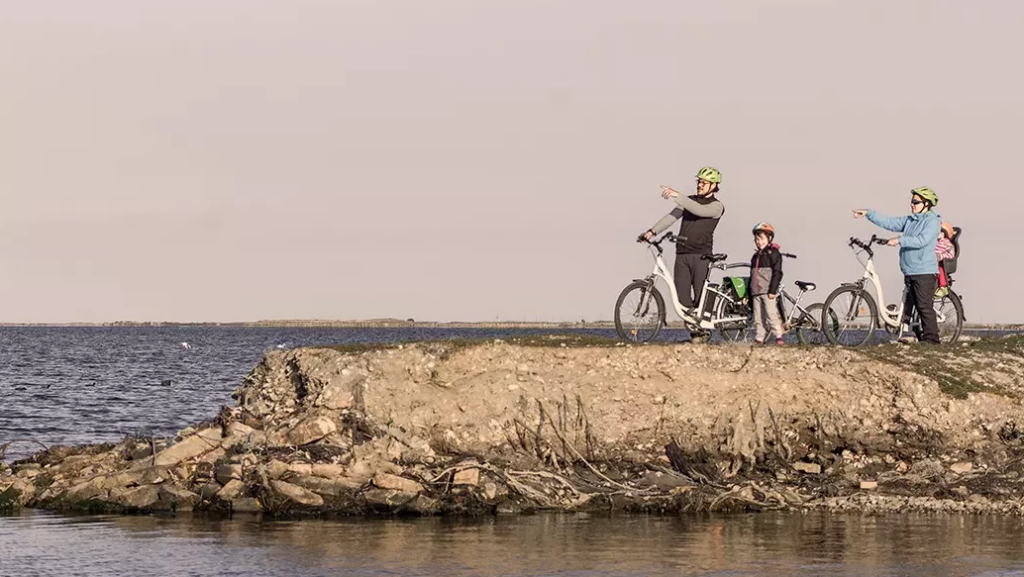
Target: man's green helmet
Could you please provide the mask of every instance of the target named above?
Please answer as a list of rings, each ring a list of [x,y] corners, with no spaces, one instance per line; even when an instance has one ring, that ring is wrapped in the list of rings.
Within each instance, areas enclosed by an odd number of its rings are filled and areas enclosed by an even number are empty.
[[[925,187],[919,187],[911,190],[912,194],[919,196],[924,200],[928,202],[933,206],[938,206],[938,199],[937,195],[931,188]]]
[[[697,178],[706,181],[717,184],[721,183],[722,177],[720,171],[710,166],[702,167],[697,174]]]

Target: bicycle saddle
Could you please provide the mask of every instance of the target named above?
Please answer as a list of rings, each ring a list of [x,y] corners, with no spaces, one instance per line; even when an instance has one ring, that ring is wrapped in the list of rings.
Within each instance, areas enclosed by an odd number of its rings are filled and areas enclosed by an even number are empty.
[[[728,258],[727,254],[719,253],[718,254],[706,255],[702,256],[702,259],[711,261],[713,263],[722,261]]]
[[[799,288],[804,291],[814,291],[817,285],[811,282],[799,281],[795,281],[795,285]]]

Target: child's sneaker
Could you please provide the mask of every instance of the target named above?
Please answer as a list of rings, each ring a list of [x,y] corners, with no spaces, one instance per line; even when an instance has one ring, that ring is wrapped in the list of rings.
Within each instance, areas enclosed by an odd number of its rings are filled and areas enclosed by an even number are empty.
[[[764,341],[762,340],[755,340],[755,343],[760,346],[763,345],[764,345]]]
[[[935,297],[940,299],[946,297],[949,293],[949,288],[947,287],[940,287],[936,290],[935,294]]]
[[[776,341],[776,345],[779,346],[784,346],[785,344],[784,340],[781,338],[777,338]]]

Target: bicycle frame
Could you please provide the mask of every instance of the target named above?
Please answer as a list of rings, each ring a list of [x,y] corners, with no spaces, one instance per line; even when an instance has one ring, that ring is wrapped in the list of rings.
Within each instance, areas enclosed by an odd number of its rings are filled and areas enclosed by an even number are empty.
[[[667,284],[671,298],[672,305],[677,315],[688,325],[710,330],[715,328],[720,324],[742,322],[746,322],[746,317],[732,317],[707,321],[699,318],[700,311],[703,311],[708,297],[708,293],[713,292],[721,298],[729,298],[725,293],[710,286],[710,272],[703,285],[698,304],[694,309],[690,310],[682,306],[679,300],[672,271],[668,268],[658,247],[652,245],[648,247],[656,261],[653,273],[646,278],[652,282],[659,277]],[[709,268],[716,269],[722,269],[716,263],[712,263]]]
[[[883,288],[875,267],[873,263],[873,255],[869,254],[867,261],[864,265],[865,271],[861,279],[857,284],[863,289],[866,282],[870,281],[874,289],[875,294],[878,307],[878,314],[881,320],[887,325],[894,328],[900,328],[902,325],[902,320],[905,304],[902,298],[895,311],[890,312],[885,301]]]
[[[794,315],[798,310],[801,314],[800,318],[807,314],[806,310],[800,306],[800,302],[807,291],[801,290],[799,295],[795,299],[786,292],[784,287],[780,287],[780,288],[777,298],[784,297],[793,307],[783,322],[786,327],[791,326]]]

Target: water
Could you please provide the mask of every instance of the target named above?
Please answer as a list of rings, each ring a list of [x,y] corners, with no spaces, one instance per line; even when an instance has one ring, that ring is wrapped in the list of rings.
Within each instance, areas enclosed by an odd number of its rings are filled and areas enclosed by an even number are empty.
[[[198,516],[160,517],[67,516],[28,511],[0,518],[0,576],[77,575],[88,577],[135,575],[237,575],[302,576],[343,575],[548,575],[571,576],[667,575],[1024,575],[1024,521],[1014,518],[931,516],[875,517],[779,514],[689,517],[542,515],[513,518],[313,521],[285,522],[242,516],[227,518]],[[494,338],[553,331],[474,330],[211,328],[0,328],[0,442],[19,438],[48,444],[117,441],[126,433],[144,431],[164,436],[215,414],[266,350],[304,345],[465,337]],[[15,455],[35,450],[31,444],[18,443]],[[664,338],[681,340],[686,333],[671,330]],[[612,336],[612,331],[594,330],[585,333]]]
[[[269,349],[295,346],[458,338],[503,338],[513,335],[563,333],[567,331],[464,329],[338,329],[206,327],[135,328],[0,328],[0,444],[13,439],[21,440],[8,451],[7,458],[26,456],[40,447],[23,441],[37,441],[46,445],[120,441],[125,435],[139,432],[163,437],[215,415],[221,406],[235,404],[229,395]],[[659,341],[688,339],[687,331],[665,330]],[[576,333],[614,337],[614,330],[572,330]],[[170,379],[171,386],[160,385]]]
[[[1024,553],[1020,550],[1024,521],[1016,518],[929,516],[876,517],[778,514],[690,517],[624,517],[535,515],[517,518],[311,521],[291,522],[262,521],[246,515],[233,518],[71,517],[33,512],[0,519],[0,576],[60,575],[101,576],[147,575],[173,576],[252,575],[291,577],[350,575],[551,576],[701,575],[706,576],[768,575],[883,576],[1024,576]]]
[[[120,441],[126,434],[141,433],[165,436],[215,415],[222,405],[234,405],[231,393],[268,350],[299,346],[457,338],[499,338],[517,334],[542,334],[556,331],[460,329],[341,329],[206,327],[134,328],[0,328],[0,444],[13,439],[22,440],[8,452],[8,458],[23,456],[40,448],[24,441],[37,441],[46,445]],[[610,329],[574,332],[614,336]],[[668,338],[682,339],[685,333],[671,330]]]

